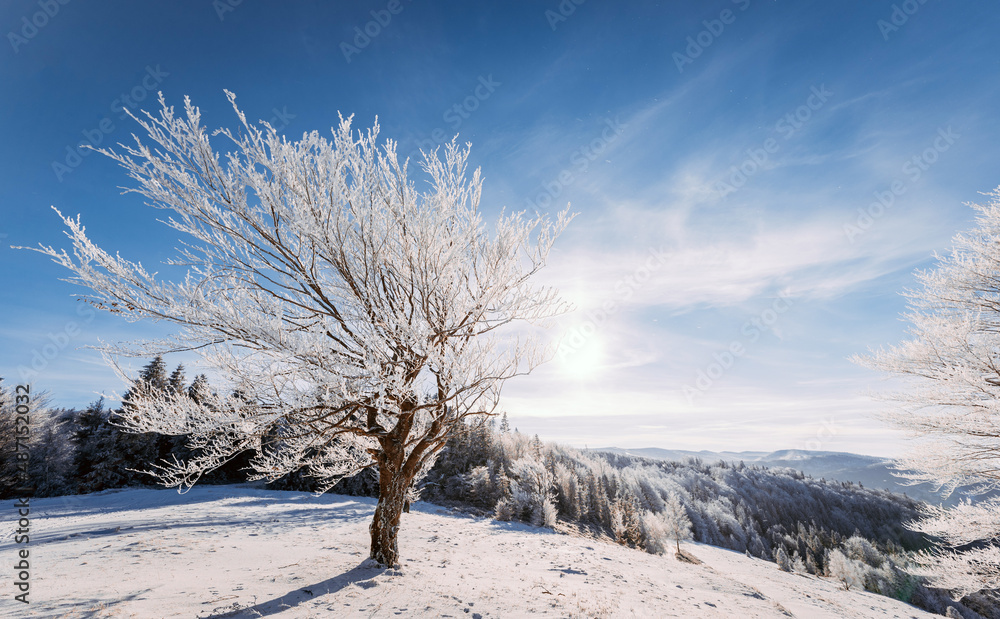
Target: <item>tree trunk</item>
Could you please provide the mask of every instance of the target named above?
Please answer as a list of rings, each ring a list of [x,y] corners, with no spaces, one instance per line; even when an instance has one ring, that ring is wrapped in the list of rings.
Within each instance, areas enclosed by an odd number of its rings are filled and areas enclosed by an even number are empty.
[[[393,450],[387,450],[379,461],[379,499],[370,528],[371,538],[370,558],[389,567],[397,566],[399,562],[399,555],[397,542],[400,519],[406,500],[407,490],[412,480],[402,471],[402,450],[397,453]]]

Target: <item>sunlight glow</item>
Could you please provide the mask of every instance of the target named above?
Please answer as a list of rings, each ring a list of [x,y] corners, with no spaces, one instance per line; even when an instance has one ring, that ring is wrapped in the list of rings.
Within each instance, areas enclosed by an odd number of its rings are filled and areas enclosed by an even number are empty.
[[[560,372],[565,376],[577,380],[591,379],[599,375],[603,367],[604,355],[603,345],[599,337],[594,336],[588,339],[582,346],[576,347],[564,342],[557,352],[556,359]]]

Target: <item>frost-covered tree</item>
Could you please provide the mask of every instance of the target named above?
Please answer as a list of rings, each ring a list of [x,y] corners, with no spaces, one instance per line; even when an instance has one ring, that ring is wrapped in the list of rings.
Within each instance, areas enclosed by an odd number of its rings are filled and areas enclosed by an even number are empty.
[[[865,579],[863,565],[846,556],[841,550],[835,549],[830,553],[829,566],[829,570],[830,576],[840,581],[847,591],[852,587],[859,589],[864,587]]]
[[[32,427],[29,476],[35,489],[35,496],[52,496],[63,494],[69,490],[68,484],[72,471],[72,418],[76,411],[60,409],[51,409],[45,406],[32,416]]]
[[[176,394],[180,394],[184,392],[185,388],[185,377],[183,364],[177,366],[168,379],[169,388]]]
[[[13,399],[3,385],[3,378],[0,376],[0,499],[5,499],[10,497],[15,489],[23,485],[15,455],[16,439],[16,417],[12,405]]]
[[[880,398],[896,404],[885,416],[888,421],[916,436],[917,445],[900,460],[901,468],[916,471],[909,476],[914,482],[930,482],[950,492],[962,486],[971,486],[973,494],[1000,488],[1000,188],[996,189],[987,205],[971,205],[979,212],[974,230],[954,237],[951,253],[937,257],[936,268],[916,273],[920,288],[906,292],[909,310],[904,316],[911,324],[909,341],[855,359],[859,364],[903,378],[906,384],[899,390],[882,394]],[[1000,502],[990,500],[949,510],[929,508],[915,529],[940,537],[950,548],[925,556],[935,583],[959,594],[1000,587]]]
[[[944,540],[949,548],[943,551],[922,553],[920,560],[927,568],[926,574],[934,585],[955,592],[957,598],[984,589],[1000,591],[1000,548],[996,545],[1000,539],[1000,497],[994,497],[975,503],[967,500],[952,508],[929,505],[923,511],[923,518],[909,525],[915,530]]]
[[[173,444],[172,438],[154,432],[134,433],[123,433],[116,427],[113,431],[115,435],[115,454],[106,454],[113,464],[121,469],[127,484],[136,483],[148,483],[149,479],[140,469],[169,455]],[[127,392],[123,395],[121,409],[112,413],[109,418],[109,423],[118,424],[120,419],[127,419],[133,416],[138,408],[135,402],[160,400],[170,396],[178,399],[183,393],[183,369],[180,365],[168,378],[165,360],[159,355],[143,367]]]
[[[498,520],[510,520],[514,519],[525,520],[536,526],[554,527],[558,515],[554,503],[553,480],[552,476],[543,463],[527,456],[511,462],[510,470],[500,473],[505,478],[502,484],[502,495],[495,508],[495,514]]]
[[[0,376],[0,498],[7,499],[27,492],[34,496],[51,496],[63,490],[69,470],[70,451],[66,438],[66,411],[51,409],[48,392],[32,389],[27,398],[23,390],[6,391]]]
[[[179,331],[167,341],[108,348],[109,355],[146,355],[195,349],[246,397],[246,404],[213,396],[202,402],[166,393],[137,394],[121,423],[130,431],[189,436],[194,457],[154,469],[164,484],[184,488],[246,449],[256,450],[252,465],[258,477],[273,479],[304,466],[331,485],[344,475],[372,465],[379,472],[379,500],[371,527],[371,558],[388,565],[398,563],[397,532],[407,490],[415,477],[444,445],[457,421],[494,410],[502,383],[542,362],[546,352],[521,324],[538,322],[565,309],[555,290],[532,284],[554,241],[572,217],[565,210],[554,219],[503,213],[490,231],[479,212],[482,181],[478,170],[467,175],[468,148],[451,143],[423,157],[421,167],[429,183],[419,191],[391,140],[378,147],[379,125],[356,136],[345,118],[327,139],[315,131],[289,142],[267,123],[250,124],[227,93],[240,122],[238,130],[208,131],[188,98],[180,116],[160,98],[159,114],[135,118],[147,136],[120,151],[101,150],[125,168],[151,206],[173,212],[165,222],[182,236],[183,247],[169,269],[184,276],[170,280],[94,245],[78,218],[63,217],[74,251],[39,248],[75,275],[69,280],[91,289],[93,305],[131,320],[152,319],[175,324]],[[212,142],[226,138],[232,150],[221,155]]]
[[[212,391],[207,378],[206,374],[199,374],[192,382],[187,391],[187,396],[198,404],[209,401],[212,396]]]
[[[690,539],[691,535],[691,528],[692,524],[685,508],[679,497],[676,493],[672,493],[664,503],[664,508],[662,512],[662,517],[665,530],[670,537],[674,539],[676,546],[676,552],[680,553],[679,541]]]
[[[15,388],[6,389],[0,376],[0,498],[4,499],[13,497],[33,489],[36,482],[30,477],[26,460],[30,452],[29,443],[34,424],[38,422],[47,409],[45,394],[31,393],[29,397]],[[23,410],[26,402],[28,410]],[[24,419],[28,419],[28,424],[24,424]],[[18,404],[22,407],[18,413]]]
[[[73,431],[70,440],[74,447],[72,462],[72,468],[78,491],[82,493],[94,492],[122,486],[127,483],[127,470],[118,445],[119,431],[110,423],[111,411],[106,409],[103,397],[78,413],[73,421]]]
[[[779,545],[774,553],[774,560],[782,571],[791,572],[793,569],[792,563],[784,547],[784,546]]]

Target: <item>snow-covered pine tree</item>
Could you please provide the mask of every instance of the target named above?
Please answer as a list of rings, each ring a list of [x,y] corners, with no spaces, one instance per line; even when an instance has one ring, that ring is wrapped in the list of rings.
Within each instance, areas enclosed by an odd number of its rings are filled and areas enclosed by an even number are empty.
[[[582,521],[592,521],[590,511],[591,502],[588,492],[588,486],[586,482],[586,478],[581,477],[579,482],[575,484],[576,492],[574,511],[576,518]],[[579,471],[576,476],[579,477]]]
[[[305,466],[328,484],[361,468],[375,465],[379,473],[379,500],[371,527],[371,557],[383,564],[398,563],[397,533],[406,493],[416,475],[444,445],[458,421],[494,410],[504,381],[529,371],[546,358],[545,349],[506,326],[548,318],[565,308],[555,290],[532,284],[555,240],[572,218],[566,209],[555,219],[503,213],[490,231],[479,213],[482,181],[478,170],[467,176],[468,149],[453,142],[424,156],[420,166],[431,182],[419,192],[390,140],[378,148],[378,125],[354,137],[350,118],[341,121],[329,140],[315,131],[290,142],[267,123],[252,126],[227,93],[240,122],[239,130],[208,131],[201,123],[200,111],[187,100],[180,116],[160,98],[160,113],[135,119],[148,137],[119,152],[101,150],[124,167],[152,206],[174,211],[167,224],[182,235],[185,249],[173,264],[187,269],[186,278],[171,282],[92,244],[78,218],[62,217],[74,246],[72,253],[48,247],[38,249],[75,274],[75,281],[89,288],[93,305],[132,320],[153,319],[175,324],[179,330],[171,341],[107,349],[108,354],[145,355],[195,349],[230,383],[246,392],[252,407],[220,407],[152,394],[135,399],[125,422],[131,431],[189,435],[197,456],[153,470],[167,486],[185,487],[247,448],[258,452],[253,464],[257,477],[274,479]],[[222,156],[211,143],[220,134],[235,150]]]
[[[128,428],[128,420],[134,416],[137,410],[137,402],[154,401],[159,400],[170,401],[184,398],[183,385],[183,368],[179,366],[172,374],[168,376],[166,363],[161,355],[157,356],[143,367],[122,398],[122,407],[110,415],[110,422],[116,426],[114,432],[118,434],[115,439],[115,450],[113,455],[109,454],[110,459],[109,464],[118,467],[126,478],[126,484],[144,484],[152,481],[152,477],[142,472],[142,468],[166,458],[171,454],[174,444],[172,437],[154,431],[140,432],[122,432],[121,424]]]
[[[774,553],[774,559],[778,566],[783,571],[790,572],[794,569],[790,558],[784,546],[785,545],[778,545]]]
[[[12,497],[15,490],[19,485],[18,472],[15,457],[14,441],[16,436],[15,431],[15,416],[10,406],[10,397],[3,384],[3,378],[0,376],[0,499],[6,499]]]
[[[32,416],[32,423],[34,427],[32,431],[29,475],[35,488],[35,496],[56,496],[74,490],[69,487],[73,454],[71,441],[73,412],[62,409],[51,409],[47,405]]]
[[[183,365],[179,364],[170,375],[167,382],[168,382],[169,389],[173,394],[178,395],[185,393],[185,370]]]
[[[202,405],[206,404],[211,400],[212,392],[207,376],[204,374],[198,374],[187,389],[187,395],[197,405]]]
[[[73,423],[72,442],[74,449],[72,469],[79,493],[87,493],[123,486],[127,481],[127,474],[118,453],[117,439],[119,432],[109,421],[111,413],[105,407],[103,397],[78,413]]]
[[[166,372],[166,364],[161,354],[157,355],[153,360],[148,363],[140,370],[138,378],[132,382],[130,389],[123,398],[123,402],[129,401],[133,393],[137,391],[153,391],[162,392],[167,390],[170,383],[170,379]]]
[[[62,489],[67,471],[68,450],[65,444],[64,421],[49,405],[49,393],[32,389],[26,405],[23,391],[12,393],[4,389],[2,376],[0,378],[0,498],[8,498],[29,493],[34,496],[45,496],[53,494]],[[29,419],[29,425],[16,421],[19,416]]]
[[[617,542],[624,545],[637,548],[642,548],[642,533],[641,516],[637,500],[632,495],[616,497],[610,508],[611,529]]]

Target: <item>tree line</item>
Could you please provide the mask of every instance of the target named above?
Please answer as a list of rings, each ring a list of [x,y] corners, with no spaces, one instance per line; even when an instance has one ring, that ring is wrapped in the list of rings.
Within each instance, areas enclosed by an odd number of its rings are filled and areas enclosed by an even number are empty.
[[[154,433],[130,433],[115,423],[132,407],[133,400],[141,393],[157,392],[170,393],[199,403],[214,393],[206,375],[200,373],[188,384],[183,366],[179,365],[169,374],[163,357],[159,356],[143,367],[133,386],[123,395],[120,408],[110,408],[102,398],[80,410],[48,407],[46,395],[34,398],[30,414],[29,477],[36,497],[91,493],[114,488],[151,484],[155,480],[141,471],[152,464],[191,456],[185,436],[170,436]],[[0,498],[10,498],[14,486],[11,482],[16,465],[12,457],[13,434],[5,427],[13,423],[12,400],[0,381],[0,489]],[[246,456],[234,459],[205,477],[209,483],[232,483],[246,480]],[[234,392],[229,398],[240,399],[240,393]]]

